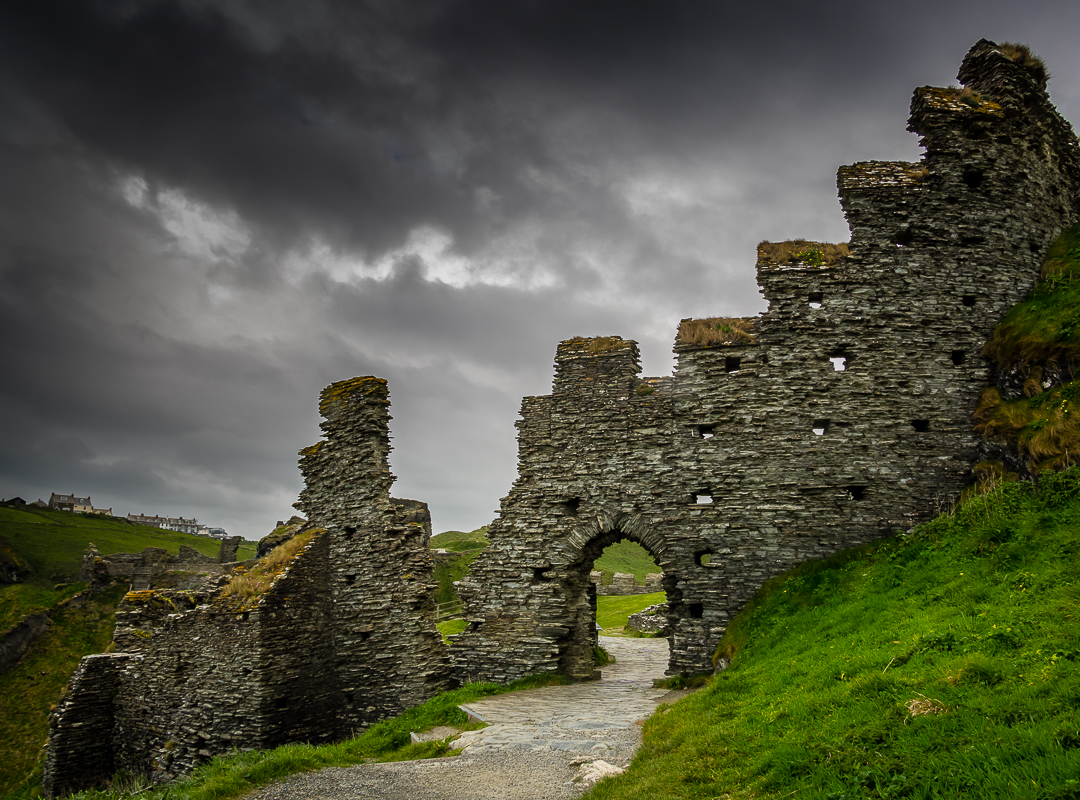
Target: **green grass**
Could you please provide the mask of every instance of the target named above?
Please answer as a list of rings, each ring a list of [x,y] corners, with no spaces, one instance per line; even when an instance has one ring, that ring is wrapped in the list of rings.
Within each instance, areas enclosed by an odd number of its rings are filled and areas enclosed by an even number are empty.
[[[602,628],[601,635],[610,635],[621,632],[625,627],[629,615],[639,612],[651,605],[666,601],[666,594],[662,592],[655,593],[625,596],[601,596],[597,598],[597,622]]]
[[[706,688],[647,720],[643,745],[627,773],[594,787],[588,798],[784,798],[1031,798],[1080,798],[1080,469],[1042,475],[1038,491],[1023,483],[1005,484],[918,529],[916,533],[806,564],[770,584],[733,620],[718,652],[734,660]]]
[[[569,683],[564,677],[549,674],[535,676],[503,686],[491,683],[475,683],[441,694],[424,704],[397,717],[380,722],[360,736],[333,745],[290,744],[272,750],[239,753],[212,759],[183,780],[169,785],[147,789],[138,795],[149,800],[228,800],[294,774],[332,766],[347,766],[372,761],[387,761],[451,755],[446,740],[411,745],[410,731],[420,732],[444,725],[465,729],[473,727],[458,706],[485,697],[517,690]],[[111,789],[85,792],[71,796],[80,800],[102,800],[129,796],[133,789],[142,788],[121,777]],[[15,797],[29,797],[28,791]]]
[[[1038,283],[1028,298],[1014,306],[995,330],[984,352],[1003,369],[1018,363],[1027,366],[1035,364],[1055,364],[1062,366],[1076,364],[1080,356],[1080,223],[1061,234],[1048,250]]]
[[[445,549],[452,552],[463,552],[473,550],[481,550],[489,543],[486,537],[487,531],[487,525],[470,532],[449,531],[431,536],[430,545],[431,549]]]
[[[450,644],[449,636],[462,632],[467,627],[468,623],[465,619],[451,619],[436,623],[436,627],[441,635],[445,643]]]
[[[615,572],[634,574],[637,581],[643,582],[647,574],[661,573],[663,571],[656,563],[647,551],[638,543],[628,540],[624,540],[608,546],[594,563],[593,569],[602,571],[604,575],[604,581],[609,581]]]
[[[32,572],[31,582],[57,582],[77,580],[83,552],[91,541],[103,555],[119,552],[138,552],[149,546],[162,547],[175,556],[183,543],[208,556],[217,556],[221,543],[214,539],[127,523],[121,519],[36,508],[17,509],[0,505],[0,547],[10,547],[21,560],[29,564]],[[254,556],[254,543],[244,543],[238,556],[241,560]]]
[[[0,584],[0,632],[7,632],[25,618],[45,611],[86,588],[86,583],[45,586],[34,584]]]
[[[115,587],[92,598],[81,608],[65,607],[52,613],[50,627],[33,645],[24,657],[8,671],[0,675],[0,777],[0,795],[6,795],[19,787],[37,783],[41,780],[39,761],[47,733],[48,715],[60,698],[62,690],[83,655],[103,651],[111,640],[115,621],[115,607],[124,593],[124,587]],[[69,597],[77,587],[72,587],[65,594]]]

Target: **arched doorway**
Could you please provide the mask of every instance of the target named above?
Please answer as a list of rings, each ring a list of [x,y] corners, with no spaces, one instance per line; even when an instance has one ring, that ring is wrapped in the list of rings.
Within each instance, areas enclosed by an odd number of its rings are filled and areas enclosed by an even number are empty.
[[[568,633],[558,641],[559,653],[559,671],[574,680],[588,680],[600,677],[594,665],[594,649],[599,641],[596,619],[597,611],[597,587],[589,577],[595,563],[607,547],[618,542],[629,540],[640,544],[663,571],[661,585],[668,598],[669,609],[678,608],[681,597],[678,578],[672,564],[666,557],[666,549],[658,536],[650,535],[634,516],[610,520],[612,524],[598,525],[594,531],[577,530],[567,543],[571,546],[566,564],[557,570],[566,615],[564,625]],[[668,630],[674,629],[670,610]],[[669,634],[669,653],[671,643]]]

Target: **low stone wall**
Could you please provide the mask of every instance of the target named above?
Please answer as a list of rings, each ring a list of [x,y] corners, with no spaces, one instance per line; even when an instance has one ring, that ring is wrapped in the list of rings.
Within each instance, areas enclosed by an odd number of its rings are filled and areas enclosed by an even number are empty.
[[[627,596],[641,594],[649,594],[663,591],[662,578],[662,573],[647,574],[644,584],[637,584],[635,575],[626,573],[614,573],[612,584],[603,584],[601,571],[591,571],[590,580],[595,586],[597,596]]]

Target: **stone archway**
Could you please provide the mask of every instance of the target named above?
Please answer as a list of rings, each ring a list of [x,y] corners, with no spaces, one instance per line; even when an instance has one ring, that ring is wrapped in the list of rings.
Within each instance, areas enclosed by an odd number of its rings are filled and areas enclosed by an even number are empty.
[[[575,680],[599,679],[599,673],[594,666],[594,648],[598,643],[598,632],[596,628],[597,597],[596,588],[590,579],[593,564],[608,546],[624,540],[634,541],[642,546],[663,570],[662,586],[675,607],[680,596],[677,573],[669,558],[662,537],[652,532],[639,514],[601,514],[575,525],[570,535],[556,545],[552,554],[553,566],[561,590],[567,634],[557,641],[559,672]],[[675,630],[669,619],[669,630]],[[669,654],[671,645],[669,634]]]

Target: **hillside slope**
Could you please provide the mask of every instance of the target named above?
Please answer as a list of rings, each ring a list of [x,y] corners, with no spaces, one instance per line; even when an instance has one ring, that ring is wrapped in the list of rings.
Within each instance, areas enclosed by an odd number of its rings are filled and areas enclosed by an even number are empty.
[[[588,798],[744,798],[817,797],[847,800],[858,798],[1080,798],[1080,560],[1080,469],[1044,474],[1038,489],[1024,483],[1005,484],[905,536],[808,564],[769,584],[730,627],[719,652],[732,663],[699,693],[652,717],[644,727],[644,743],[629,772],[597,787]]]
[[[83,552],[91,541],[103,555],[119,552],[138,552],[149,546],[165,548],[170,554],[177,554],[181,545],[187,545],[206,555],[216,556],[220,546],[219,540],[128,523],[123,519],[28,507],[14,508],[0,505],[0,549],[11,553],[29,565],[31,571],[30,582],[55,582],[77,580]],[[254,547],[245,542],[237,558],[244,559],[254,556]]]

